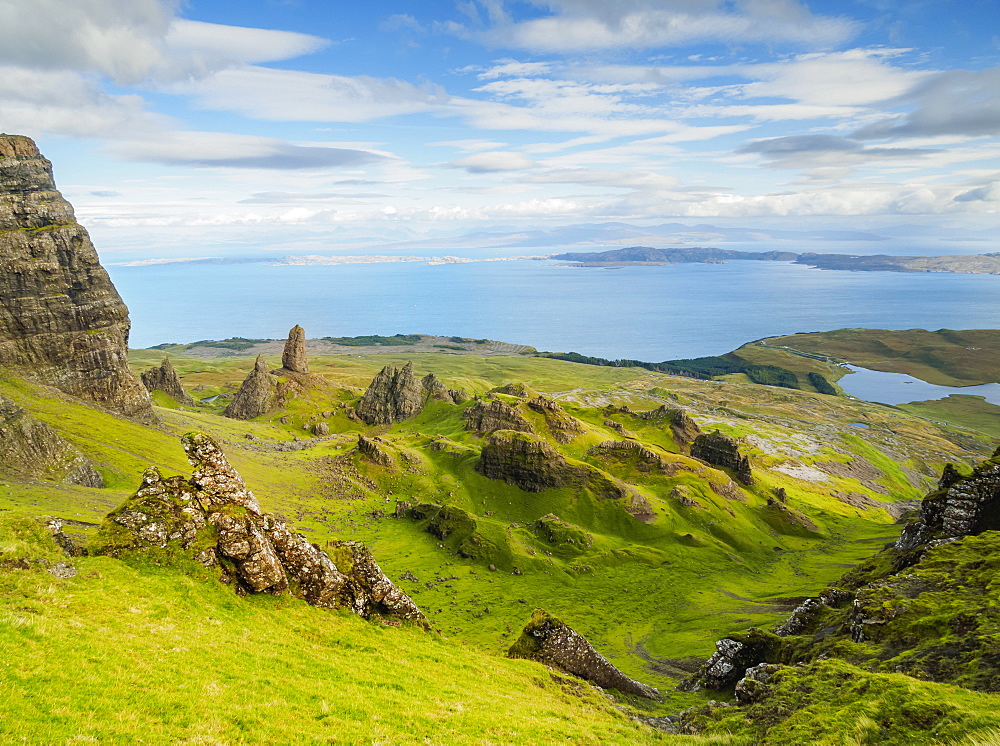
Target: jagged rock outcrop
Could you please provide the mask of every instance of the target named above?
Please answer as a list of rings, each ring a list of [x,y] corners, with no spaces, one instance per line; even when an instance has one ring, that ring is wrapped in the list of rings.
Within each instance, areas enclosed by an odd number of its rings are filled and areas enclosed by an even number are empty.
[[[510,430],[528,433],[534,433],[532,426],[514,407],[499,399],[485,401],[480,400],[466,410],[463,415],[466,421],[466,430],[484,435],[500,430]]]
[[[661,698],[658,690],[629,678],[592,647],[584,637],[564,623],[542,610],[536,610],[519,638],[508,652],[508,657],[534,660],[578,676],[601,687],[656,700]]]
[[[361,420],[370,425],[387,425],[413,417],[422,411],[425,403],[425,392],[421,382],[414,376],[412,363],[408,363],[401,368],[387,365],[377,374],[363,395],[356,408],[356,414]]]
[[[154,466],[147,469],[135,495],[105,519],[98,537],[99,553],[115,556],[156,548],[182,552],[209,567],[219,566],[223,581],[233,584],[240,593],[283,593],[288,591],[317,607],[347,608],[366,618],[378,616],[422,622],[426,619],[414,602],[385,576],[365,546],[357,542],[329,542],[327,552],[292,530],[283,522],[261,510],[257,500],[215,442],[203,433],[190,433],[181,440],[194,471],[189,481],[179,476],[164,478]]]
[[[691,445],[691,456],[713,466],[722,467],[731,470],[744,485],[750,486],[754,484],[749,458],[739,453],[739,444],[737,440],[716,430],[709,433],[704,433],[696,437]]]
[[[49,479],[64,483],[100,488],[104,486],[103,478],[90,461],[74,446],[64,439],[50,426],[32,417],[24,409],[0,395],[0,469],[7,474],[22,479]]]
[[[187,406],[194,406],[194,400],[183,388],[179,376],[168,358],[164,358],[160,366],[151,368],[141,374],[141,381],[148,391],[160,390],[167,394],[178,403]]]
[[[597,469],[586,465],[572,465],[548,443],[534,435],[510,430],[500,430],[490,435],[474,468],[481,475],[511,484],[529,492],[537,492],[560,487],[590,488],[600,499],[623,499],[629,496],[628,491],[619,483]]]
[[[527,401],[527,406],[534,411],[544,415],[546,426],[558,443],[563,444],[569,443],[579,434],[583,432],[583,427],[577,419],[567,414],[554,400],[539,395]]]
[[[369,438],[359,434],[356,449],[362,456],[374,463],[384,466],[391,466],[393,462],[391,455],[380,446],[383,441],[379,438]]]
[[[442,401],[451,404],[460,404],[467,398],[464,391],[448,389],[433,373],[429,373],[422,379],[421,384],[424,394],[424,404],[433,401]]]
[[[226,417],[245,420],[260,416],[270,411],[278,402],[278,389],[276,380],[270,372],[266,362],[262,356],[258,356],[253,369],[244,380],[236,394],[223,413]]]
[[[1000,530],[1000,447],[990,459],[974,468],[971,474],[964,477],[950,464],[946,465],[939,483],[939,489],[927,496],[921,504],[918,520],[906,526],[895,547],[899,552],[906,553],[931,542],[943,542],[963,536],[981,534],[984,530]]]
[[[130,326],[127,309],[103,267],[85,229],[77,223],[71,206],[56,189],[49,160],[42,157],[29,137],[0,134],[0,363],[8,376],[31,378],[145,424],[156,424],[159,420],[153,411],[149,394],[127,366],[127,345]]]
[[[652,421],[664,421],[668,423],[676,441],[681,445],[692,443],[702,432],[700,428],[688,414],[685,410],[678,407],[669,407],[665,404],[657,408],[639,415],[641,419]]]
[[[296,324],[289,332],[284,346],[282,358],[282,368],[295,373],[308,374],[308,368],[304,329]]]

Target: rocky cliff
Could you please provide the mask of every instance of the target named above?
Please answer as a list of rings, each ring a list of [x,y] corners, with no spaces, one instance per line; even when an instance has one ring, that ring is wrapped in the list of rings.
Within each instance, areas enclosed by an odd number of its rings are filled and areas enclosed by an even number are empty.
[[[366,547],[359,542],[330,542],[327,552],[290,529],[284,522],[262,511],[256,498],[213,440],[202,433],[189,433],[181,441],[194,471],[189,481],[179,476],[164,478],[154,466],[146,470],[137,493],[105,519],[98,538],[98,552],[115,556],[154,550],[177,551],[209,567],[218,567],[222,581],[232,584],[240,593],[291,593],[315,606],[349,609],[364,617],[387,617],[424,623],[424,615],[411,599],[386,577]]]
[[[269,411],[276,405],[278,398],[278,389],[276,380],[270,372],[266,362],[262,356],[258,356],[253,369],[248,375],[233,399],[224,411],[224,416],[236,419],[250,419],[263,415]]]
[[[466,429],[471,432],[486,434],[500,430],[511,430],[529,433],[534,432],[530,424],[514,407],[499,399],[495,399],[488,402],[478,401],[471,407],[467,409],[463,415],[466,421]]]
[[[194,406],[194,400],[183,388],[179,376],[168,358],[164,358],[160,366],[150,368],[141,374],[141,381],[149,392],[159,390],[167,394],[178,403],[187,406]]]
[[[127,345],[130,326],[127,309],[102,266],[85,229],[77,223],[71,206],[56,189],[50,164],[28,137],[0,134],[0,362],[7,375],[29,377],[143,423],[157,423],[148,392],[127,367]]]
[[[0,395],[0,467],[6,474],[25,479],[44,479],[92,487],[104,487],[104,481],[91,462],[74,446],[65,440],[49,426],[35,419],[13,402]]]
[[[374,378],[357,406],[356,411],[361,420],[371,425],[391,424],[414,416],[422,411],[425,399],[423,387],[414,374],[411,362],[400,368],[386,365]]]
[[[711,465],[728,469],[745,485],[752,486],[754,483],[749,458],[739,452],[739,444],[737,440],[716,430],[709,433],[704,433],[697,436],[691,445],[691,456]]]

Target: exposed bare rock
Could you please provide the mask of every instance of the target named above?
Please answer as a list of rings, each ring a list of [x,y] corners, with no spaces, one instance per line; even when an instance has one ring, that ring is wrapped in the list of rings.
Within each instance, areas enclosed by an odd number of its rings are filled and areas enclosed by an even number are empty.
[[[765,699],[771,692],[771,687],[767,684],[773,676],[782,666],[776,664],[762,663],[746,669],[744,677],[735,684],[735,695],[737,703],[743,707]]]
[[[491,393],[498,393],[512,396],[524,399],[537,395],[535,392],[523,383],[517,382],[510,382],[490,390]]]
[[[743,484],[749,486],[754,484],[750,463],[748,458],[739,452],[739,444],[737,440],[716,430],[709,433],[697,436],[691,446],[691,456],[711,465],[730,469]]]
[[[276,380],[271,374],[263,356],[258,356],[253,369],[243,382],[233,399],[223,412],[224,416],[232,418],[245,420],[260,416],[274,408],[278,400],[278,392]]]
[[[970,475],[963,477],[954,468],[945,470],[940,482],[944,486],[927,496],[922,503],[919,520],[907,525],[896,545],[897,550],[903,553],[909,552],[929,542],[941,542],[1000,528],[1000,447],[992,458],[975,467]]]
[[[664,421],[668,423],[676,441],[680,444],[692,443],[702,432],[700,428],[688,414],[685,410],[678,407],[669,407],[665,404],[648,412],[643,413],[638,417],[650,421]]]
[[[426,622],[420,609],[385,576],[368,550],[358,542],[329,542],[325,551],[274,517],[261,511],[257,500],[214,441],[202,433],[190,433],[181,440],[194,471],[190,481],[178,476],[164,479],[155,467],[148,468],[135,495],[106,518],[98,537],[100,553],[121,556],[153,548],[181,550],[207,567],[218,566],[223,580],[233,584],[239,593],[291,593],[318,607],[347,608],[367,618],[378,616]]]
[[[168,358],[164,358],[160,366],[151,368],[141,374],[141,380],[146,389],[151,392],[158,390],[162,391],[174,399],[177,403],[187,406],[194,406],[195,402],[191,396],[184,391],[179,376]]]
[[[581,423],[575,418],[565,412],[554,400],[538,395],[527,402],[528,407],[544,416],[546,425],[556,441],[562,444],[567,444],[583,431]]]
[[[359,435],[357,443],[357,451],[363,456],[374,463],[384,466],[392,466],[392,456],[379,445],[384,442],[379,438],[368,438],[363,435]]]
[[[309,374],[307,361],[304,329],[296,324],[289,332],[284,348],[282,358],[282,367],[286,370],[302,374]]]
[[[127,345],[130,326],[127,309],[102,266],[86,230],[77,223],[71,206],[56,189],[49,160],[42,157],[29,137],[0,134],[0,357],[8,375],[34,379],[142,423],[155,424],[159,421],[153,411],[149,394],[127,366]]]
[[[385,425],[404,420],[419,414],[423,408],[425,400],[424,388],[414,375],[412,363],[408,363],[401,368],[386,366],[377,374],[357,405],[356,412],[360,419],[370,425]]]
[[[324,437],[330,435],[330,430],[329,425],[325,422],[316,422],[312,427],[312,431],[315,436],[320,437]]]
[[[509,430],[501,430],[490,435],[475,469],[479,474],[511,484],[529,492],[537,492],[560,487],[585,487],[591,489],[602,499],[625,499],[629,492],[615,480],[597,469],[586,465],[572,465],[557,451],[543,440],[530,434]]]
[[[601,687],[656,700],[661,698],[658,690],[629,678],[592,647],[584,637],[564,623],[542,610],[536,610],[518,640],[508,651],[508,656],[514,658],[525,658],[549,665],[580,677]]]
[[[591,448],[589,452],[606,460],[627,460],[631,463],[634,458],[635,469],[641,472],[650,472],[666,474],[673,474],[680,470],[665,460],[662,456],[644,446],[637,440],[607,440]]]
[[[8,399],[0,396],[0,470],[12,476],[24,479],[48,479],[66,483],[100,488],[104,486],[103,478],[81,451],[64,439],[50,426],[32,417],[24,410]]]
[[[510,430],[528,433],[534,433],[532,426],[514,407],[499,399],[486,402],[480,400],[465,411],[466,429],[471,432],[486,434],[500,430]]]

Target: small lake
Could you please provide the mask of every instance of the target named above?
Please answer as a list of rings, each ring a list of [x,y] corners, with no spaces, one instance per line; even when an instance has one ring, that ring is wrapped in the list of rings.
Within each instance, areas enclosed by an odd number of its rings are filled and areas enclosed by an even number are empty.
[[[869,401],[895,405],[918,401],[938,400],[953,394],[983,396],[989,403],[1000,405],[1000,383],[993,383],[964,387],[950,387],[931,384],[905,374],[876,371],[848,365],[852,372],[840,379],[838,383],[847,394]]]

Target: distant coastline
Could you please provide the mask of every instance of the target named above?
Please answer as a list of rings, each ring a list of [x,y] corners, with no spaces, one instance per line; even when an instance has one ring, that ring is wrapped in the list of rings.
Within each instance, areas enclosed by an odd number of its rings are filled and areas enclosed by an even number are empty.
[[[1000,275],[1000,252],[984,254],[933,256],[935,257],[872,255],[797,253],[783,251],[751,252],[703,247],[656,249],[649,247],[637,246],[600,252],[571,252],[553,255],[551,259],[572,262],[575,266],[598,267],[657,265],[684,263],[723,263],[729,261],[782,261],[805,265],[821,269],[848,271],[884,271],[914,273],[954,273]]]

